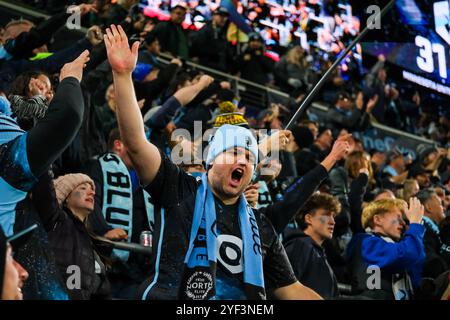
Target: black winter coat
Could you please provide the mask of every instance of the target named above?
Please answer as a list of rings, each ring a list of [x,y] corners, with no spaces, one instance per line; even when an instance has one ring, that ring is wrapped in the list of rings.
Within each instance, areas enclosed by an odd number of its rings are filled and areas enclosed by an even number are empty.
[[[106,278],[106,270],[94,247],[85,225],[68,209],[59,207],[50,174],[44,174],[33,190],[33,201],[41,218],[43,225],[48,233],[50,246],[54,253],[57,266],[66,285],[70,299],[78,300],[109,299],[111,295],[109,282]],[[69,266],[75,266],[79,267],[80,273],[80,287],[76,286],[76,281],[74,276],[77,271]],[[96,263],[100,266],[101,272],[97,274],[95,268]]]

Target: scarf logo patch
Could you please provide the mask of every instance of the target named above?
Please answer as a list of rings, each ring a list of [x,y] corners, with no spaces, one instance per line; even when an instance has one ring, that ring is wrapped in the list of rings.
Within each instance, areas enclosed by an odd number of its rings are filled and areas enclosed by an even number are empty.
[[[235,236],[229,235],[219,235],[217,239],[218,259],[222,266],[226,268],[231,274],[238,274],[243,272],[243,261],[242,252],[243,244],[242,239]]]
[[[207,272],[201,271],[196,271],[191,275],[187,281],[186,290],[186,296],[191,299],[196,300],[204,300],[213,287],[213,280],[211,274]]]

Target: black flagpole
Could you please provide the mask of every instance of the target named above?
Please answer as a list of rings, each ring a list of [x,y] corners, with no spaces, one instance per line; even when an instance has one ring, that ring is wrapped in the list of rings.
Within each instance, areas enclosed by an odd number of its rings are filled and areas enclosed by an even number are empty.
[[[287,130],[291,127],[302,113],[302,112],[306,110],[321,88],[325,82],[343,59],[344,59],[354,46],[371,30],[368,24],[363,30],[340,55],[337,59],[322,77],[310,92],[304,100],[291,119],[284,129],[288,129]],[[395,0],[391,0],[374,18],[375,21],[382,18],[387,12],[391,9],[395,2]]]

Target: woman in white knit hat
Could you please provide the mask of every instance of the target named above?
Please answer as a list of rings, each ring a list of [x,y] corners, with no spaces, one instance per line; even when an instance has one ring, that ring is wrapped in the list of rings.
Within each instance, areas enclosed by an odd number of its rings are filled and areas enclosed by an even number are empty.
[[[93,211],[94,207],[95,184],[89,176],[80,173],[78,174],[68,174],[60,177],[53,181],[54,183],[57,200],[60,206],[69,210],[79,219],[84,223],[89,214]]]
[[[110,286],[106,276],[105,266],[95,249],[86,226],[87,218],[94,208],[95,185],[92,179],[84,174],[67,174],[52,181],[48,173],[42,177],[33,191],[33,200],[49,237],[50,246],[54,251],[56,263],[63,279],[69,298],[76,300],[110,299]]]

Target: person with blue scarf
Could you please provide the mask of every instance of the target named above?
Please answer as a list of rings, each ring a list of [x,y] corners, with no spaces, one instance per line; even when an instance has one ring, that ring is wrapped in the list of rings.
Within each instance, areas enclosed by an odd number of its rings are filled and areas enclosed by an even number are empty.
[[[0,226],[8,238],[16,231],[27,227],[31,224],[36,222],[32,211],[27,204],[28,196],[40,177],[68,146],[75,136],[80,127],[83,118],[84,106],[80,83],[83,73],[84,65],[89,61],[89,51],[86,50],[74,61],[65,65],[61,70],[60,77],[60,84],[44,118],[40,121],[28,132],[23,131],[12,116],[8,102],[1,98],[0,127]],[[67,295],[55,279],[55,269],[48,257],[48,251],[46,247],[47,238],[44,230],[40,226],[28,245],[18,255],[18,259],[30,273],[30,280],[24,290],[24,297],[30,299],[67,299]]]
[[[258,149],[256,140],[248,129],[231,125],[224,125],[216,131],[210,144],[206,163],[209,170],[198,179],[182,171],[146,139],[143,122],[134,92],[131,74],[136,64],[139,43],[135,41],[130,50],[127,37],[122,28],[113,25],[106,31],[105,40],[109,61],[112,66],[117,103],[117,114],[121,135],[141,181],[156,203],[164,207],[160,215],[155,217],[154,252],[154,269],[148,282],[143,284],[140,294],[141,299],[266,299],[267,295],[280,299],[320,299],[314,291],[302,285],[296,280],[281,243],[270,222],[259,212],[250,208],[243,193],[252,178],[258,157]]]
[[[141,186],[135,170],[128,154],[127,149],[122,142],[118,128],[114,128],[110,133],[108,141],[108,152],[99,155],[87,164],[84,171],[95,182],[94,210],[88,218],[88,223],[93,233],[107,238],[114,241],[125,241],[129,243],[140,243],[140,234],[144,231],[154,232],[154,215],[158,213],[160,208],[154,207],[151,197]],[[149,275],[149,261],[145,256],[127,251],[114,249],[111,256],[112,265],[107,274],[111,285],[113,298],[132,299],[138,287]]]

